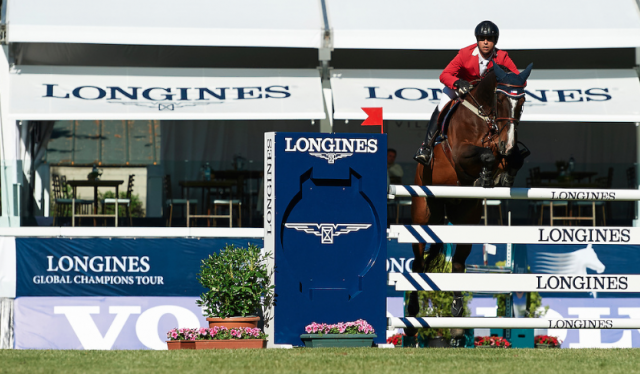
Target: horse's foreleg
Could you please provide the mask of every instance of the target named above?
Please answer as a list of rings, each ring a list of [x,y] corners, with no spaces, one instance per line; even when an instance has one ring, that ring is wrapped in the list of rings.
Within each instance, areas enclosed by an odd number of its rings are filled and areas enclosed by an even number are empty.
[[[456,167],[462,170],[465,175],[458,177],[467,177],[464,179],[474,178],[477,174],[478,178],[474,181],[474,185],[485,187],[493,187],[493,168],[497,159],[489,148],[478,147],[472,144],[466,144],[459,147],[455,158]]]
[[[500,179],[500,185],[506,187],[511,187],[513,184],[517,173],[523,166],[525,157],[516,145],[514,150],[504,159],[505,167]]]

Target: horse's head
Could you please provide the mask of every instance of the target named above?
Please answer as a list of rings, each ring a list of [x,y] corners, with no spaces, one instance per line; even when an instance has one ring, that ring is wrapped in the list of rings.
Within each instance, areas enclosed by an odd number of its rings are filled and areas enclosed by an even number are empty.
[[[587,268],[591,269],[599,273],[603,273],[605,269],[605,265],[600,261],[590,243],[585,249],[581,250],[581,259]]]
[[[531,63],[525,70],[518,74],[506,72],[496,64],[494,64],[494,69],[497,81],[496,92],[496,121],[498,128],[499,135],[498,140],[498,149],[501,155],[508,156],[517,143],[517,136],[516,131],[522,112],[525,99],[525,93],[524,89],[526,81],[530,74],[533,64]]]

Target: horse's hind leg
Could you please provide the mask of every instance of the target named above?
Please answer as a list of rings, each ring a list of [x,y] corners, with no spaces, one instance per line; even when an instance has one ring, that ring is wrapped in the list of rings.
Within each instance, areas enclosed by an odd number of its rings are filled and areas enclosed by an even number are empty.
[[[456,206],[456,208],[451,217],[454,224],[477,224],[480,220],[482,213],[482,209],[481,200],[475,199],[468,199],[463,203]],[[452,258],[452,273],[464,273],[466,268],[465,266],[466,260],[471,252],[472,246],[471,244],[457,244],[455,252]],[[463,315],[464,309],[464,305],[462,292],[456,291],[454,293],[454,297],[451,309],[452,315],[455,317],[459,317]]]

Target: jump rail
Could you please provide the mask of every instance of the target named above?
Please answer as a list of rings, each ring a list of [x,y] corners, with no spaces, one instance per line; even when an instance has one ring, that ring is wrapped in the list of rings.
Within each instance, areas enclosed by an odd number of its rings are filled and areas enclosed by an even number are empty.
[[[471,244],[481,243],[504,244],[598,244],[634,245],[640,245],[640,227],[585,227],[575,226],[571,227],[553,226],[485,226],[459,225],[391,225],[388,231],[388,239],[397,239],[399,243],[448,243]]]
[[[553,274],[502,274],[468,273],[388,273],[388,286],[395,286],[395,291],[458,291],[481,292],[597,292],[616,292],[620,293],[635,292],[640,292],[640,274],[615,274],[599,275],[595,274],[583,275]]]
[[[405,185],[389,185],[389,196],[414,197],[458,198],[499,199],[538,200],[564,200],[607,201],[636,201],[640,200],[640,190],[587,189],[547,188],[510,188],[502,187],[486,188],[459,186],[427,186]]]
[[[423,328],[453,328],[468,329],[472,328],[529,329],[640,329],[640,319],[627,319],[623,318],[611,319],[555,319],[533,318],[502,318],[480,317],[416,317],[398,318],[392,317],[388,319],[388,324],[390,328],[403,328],[410,327]]]

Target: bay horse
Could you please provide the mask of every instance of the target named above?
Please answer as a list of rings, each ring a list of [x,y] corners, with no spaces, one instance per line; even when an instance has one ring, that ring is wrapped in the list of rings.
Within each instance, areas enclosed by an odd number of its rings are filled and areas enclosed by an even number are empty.
[[[517,139],[517,128],[525,101],[524,88],[532,68],[532,64],[519,74],[509,72],[494,64],[472,90],[465,96],[451,114],[446,139],[434,147],[432,160],[429,166],[418,164],[416,171],[414,185],[476,186],[487,188],[498,185],[511,187],[517,172],[523,165],[524,157],[528,156],[528,149],[519,149]],[[482,199],[427,199],[423,197],[412,197],[411,213],[413,225],[436,225],[444,223],[445,213],[451,224],[479,224],[482,214]],[[431,263],[442,252],[443,243],[431,244],[425,259],[425,243],[413,244],[414,259],[411,271],[420,273],[428,271]],[[471,250],[471,244],[458,244],[452,259],[452,272],[462,274],[465,270],[465,262]],[[462,316],[463,309],[461,292],[455,292],[452,308],[452,316]],[[419,311],[417,292],[413,292],[410,297],[407,313],[414,317]]]

